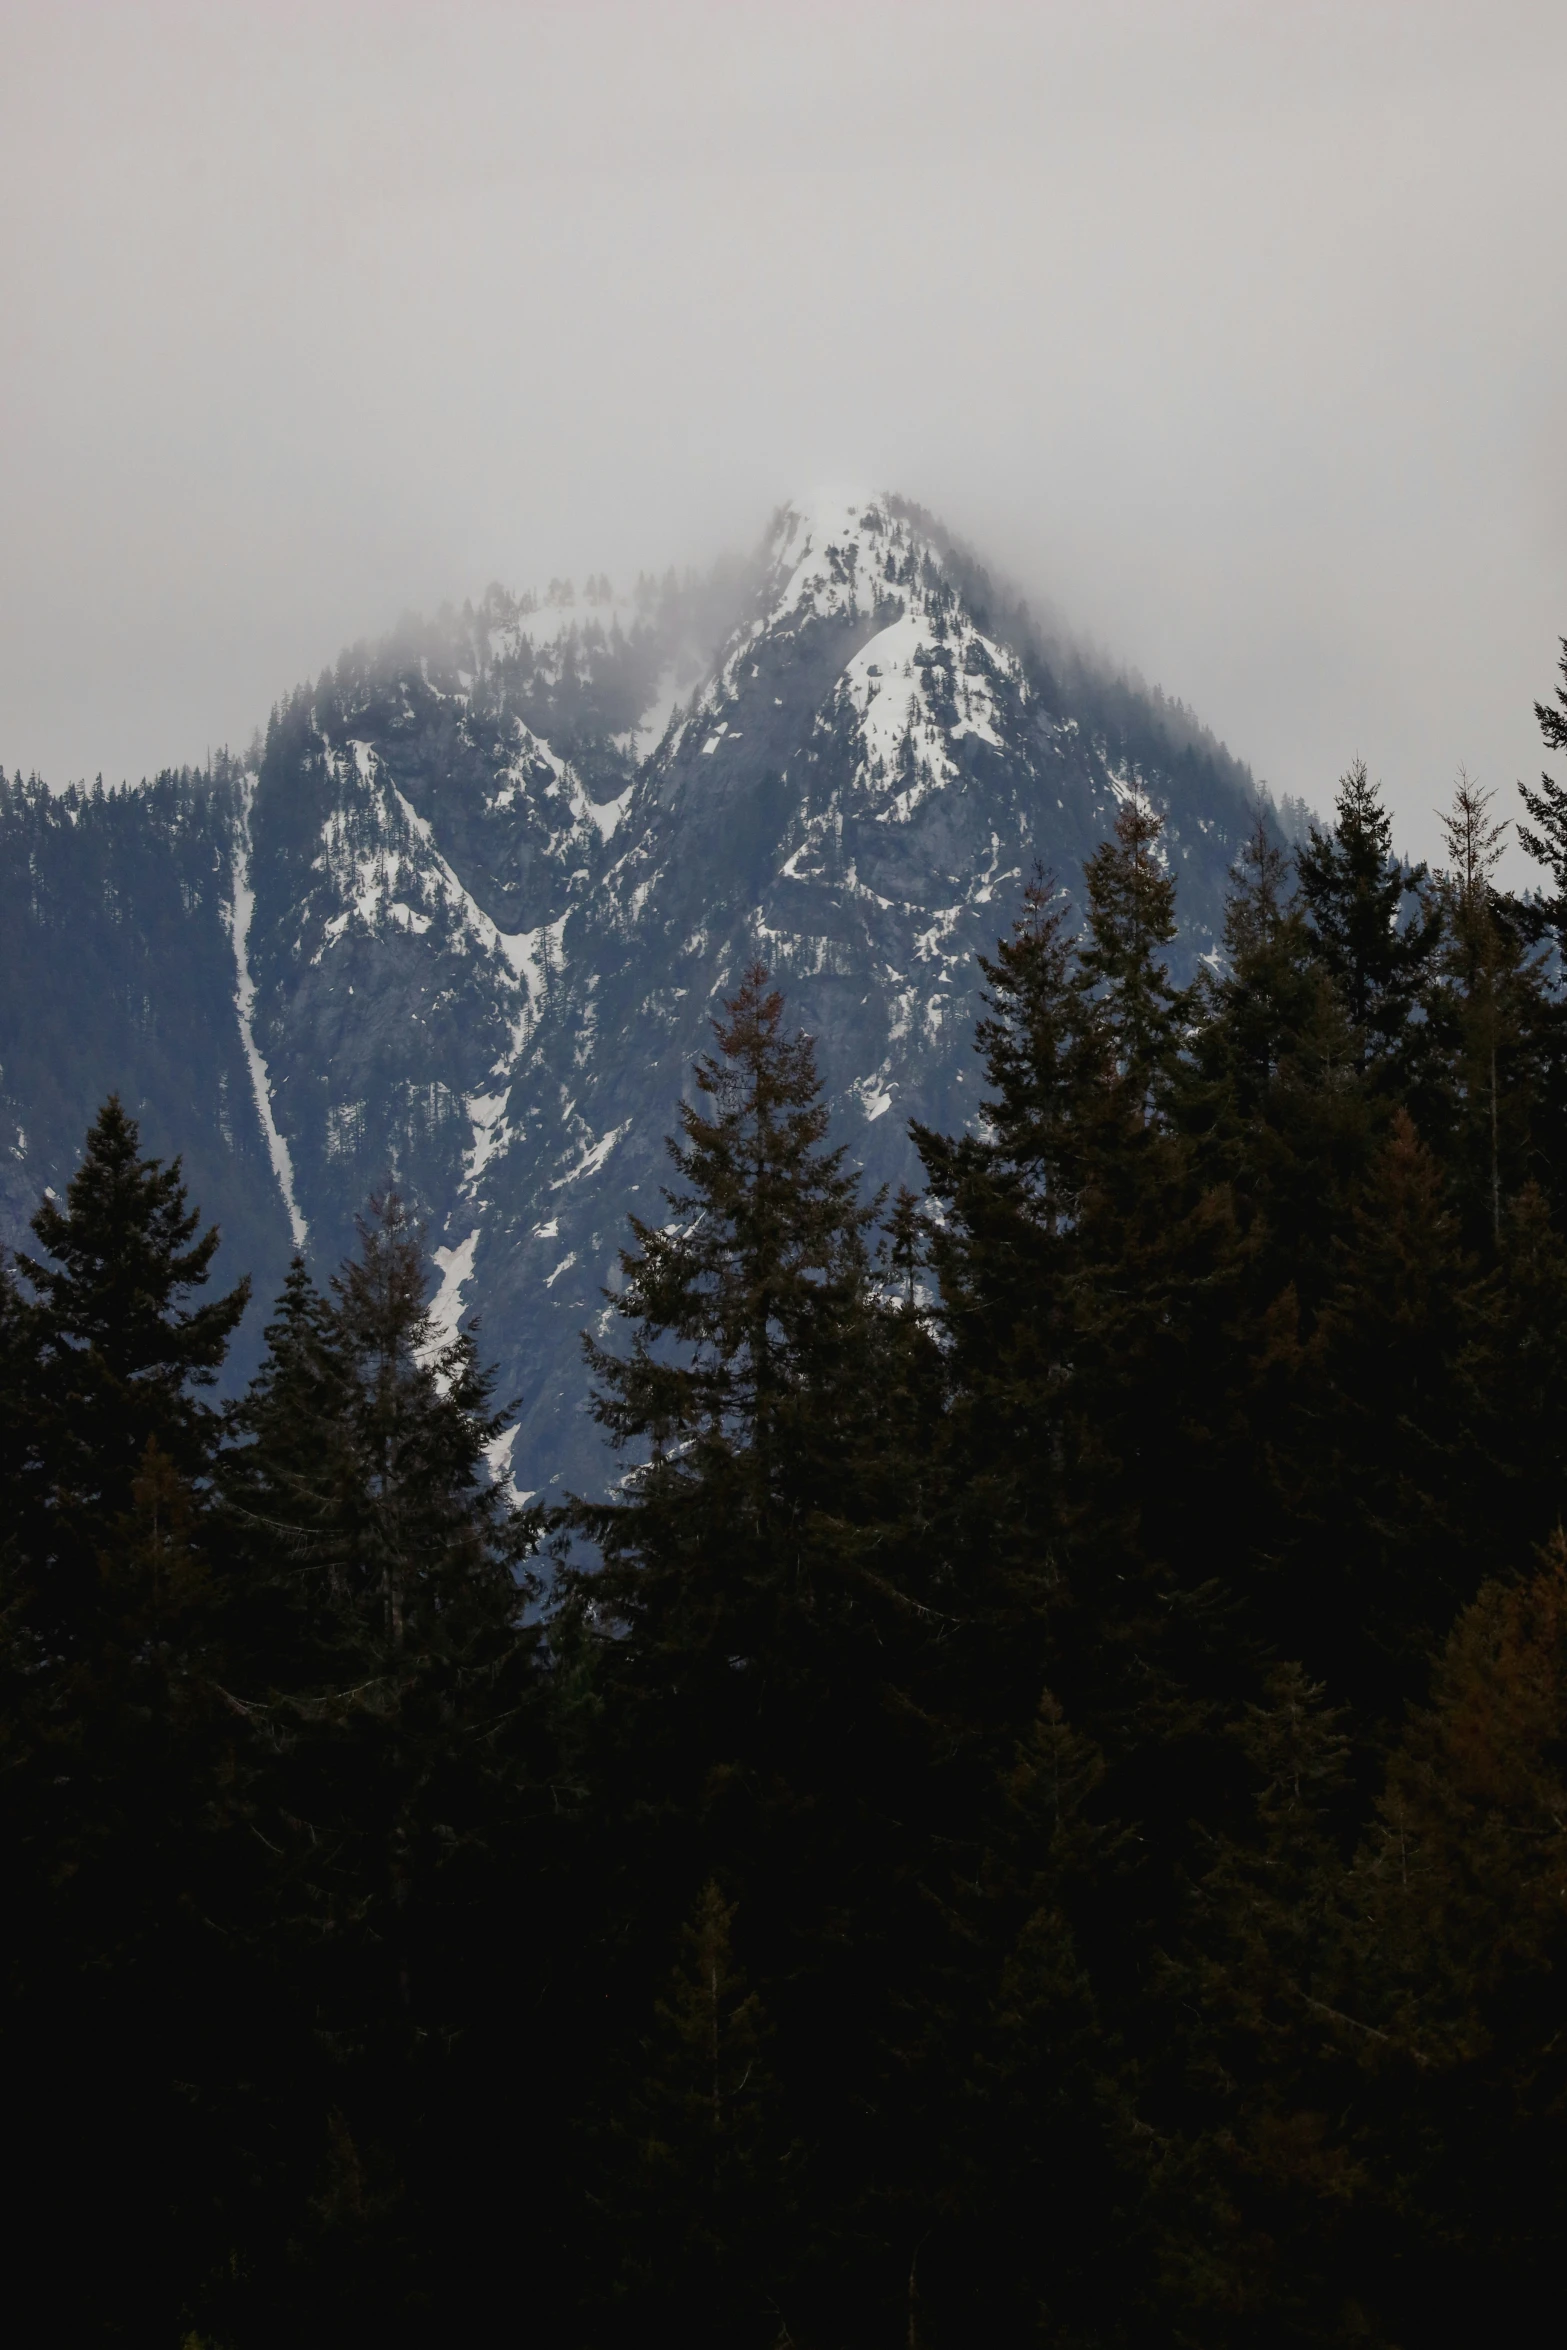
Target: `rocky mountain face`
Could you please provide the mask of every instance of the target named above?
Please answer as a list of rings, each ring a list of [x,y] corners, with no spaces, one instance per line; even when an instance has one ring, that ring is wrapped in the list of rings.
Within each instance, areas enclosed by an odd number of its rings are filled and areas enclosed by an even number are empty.
[[[184,1150],[195,1196],[225,1227],[224,1261],[272,1297],[294,1244],[324,1276],[349,1245],[366,1194],[393,1181],[425,1217],[448,1320],[475,1312],[518,1416],[496,1459],[524,1490],[597,1487],[611,1467],[587,1410],[580,1332],[606,1324],[628,1209],[658,1219],[667,1132],[717,1002],[753,960],[767,963],[818,1046],[835,1126],[875,1185],[914,1176],[907,1119],[959,1127],[979,1106],[971,1037],[983,983],[977,969],[1040,864],[1070,886],[1127,792],[1143,790],[1162,811],[1181,890],[1183,967],[1215,952],[1227,872],[1260,804],[1250,776],[1179,707],[1063,656],[930,518],[896,498],[861,498],[783,510],[753,566],[703,582],[646,582],[622,601],[604,579],[519,602],[493,588],[480,605],[351,654],[276,711],[257,757],[119,795],[4,786],[0,827],[0,1237],[15,1245],[40,1188],[66,1180],[95,1103],[116,1084],[156,1150]],[[260,1343],[257,1307],[239,1367]]]

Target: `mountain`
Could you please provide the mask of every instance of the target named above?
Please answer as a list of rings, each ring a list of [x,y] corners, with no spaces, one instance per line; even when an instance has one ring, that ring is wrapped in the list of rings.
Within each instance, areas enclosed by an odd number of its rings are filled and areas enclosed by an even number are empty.
[[[394,1181],[426,1219],[446,1319],[482,1309],[484,1345],[520,1411],[497,1456],[524,1490],[601,1485],[608,1464],[587,1408],[579,1333],[605,1326],[628,1208],[656,1219],[674,1110],[716,1003],[751,960],[766,961],[818,1044],[837,1133],[877,1184],[914,1176],[907,1119],[959,1127],[979,1103],[971,1040],[982,987],[975,960],[1009,924],[1036,865],[1070,883],[1131,790],[1155,801],[1180,881],[1183,971],[1216,952],[1228,869],[1264,802],[1250,776],[1181,706],[1088,664],[1053,642],[931,517],[897,497],[854,497],[783,509],[751,565],[616,593],[603,577],[519,600],[502,592],[353,652],[278,708],[253,756],[120,794],[5,783],[0,805],[0,1237],[15,1246],[42,1185],[66,1180],[96,1101],[117,1084],[155,1150],[183,1149],[195,1194],[226,1230],[221,1264],[253,1271],[268,1301],[296,1242],[324,1275],[345,1251],[366,1194]],[[258,1347],[259,1303],[236,1361],[242,1371]]]

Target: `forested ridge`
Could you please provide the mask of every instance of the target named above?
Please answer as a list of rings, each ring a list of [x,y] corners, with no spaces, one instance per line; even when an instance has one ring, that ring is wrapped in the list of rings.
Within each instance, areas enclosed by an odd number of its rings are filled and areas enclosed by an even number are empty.
[[[39,1206],[33,1250],[0,1267],[0,1821],[8,1902],[0,2066],[12,2145],[8,2288],[55,2338],[179,2347],[516,2339],[588,2350],[666,2339],[720,2350],[1374,2344],[1519,2334],[1553,2289],[1567,2214],[1567,1539],[1567,783],[1526,788],[1520,838],[1549,878],[1543,895],[1502,889],[1494,801],[1461,780],[1437,872],[1405,865],[1361,765],[1291,857],[1261,825],[1234,873],[1222,957],[1187,987],[1170,977],[1176,889],[1150,802],[1131,792],[1072,895],[1042,873],[985,968],[984,1113],[959,1135],[917,1129],[925,1190],[872,1198],[828,1128],[811,1047],[761,967],[745,975],[678,1110],[665,1209],[628,1233],[609,1334],[588,1341],[597,1415],[620,1472],[609,1499],[523,1509],[486,1460],[513,1410],[485,1373],[482,1325],[441,1336],[418,1226],[387,1194],[325,1291],[296,1260],[241,1399],[214,1388],[247,1291],[207,1296],[217,1237],[111,1097],[66,1194]],[[1560,689],[1538,712],[1548,750],[1567,750],[1567,640]]]

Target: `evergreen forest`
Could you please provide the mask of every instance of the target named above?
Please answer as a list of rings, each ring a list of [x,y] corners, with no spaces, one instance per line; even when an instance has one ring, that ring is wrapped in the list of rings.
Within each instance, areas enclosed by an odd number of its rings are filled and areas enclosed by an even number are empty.
[[[518,2342],[550,2350],[1275,2350],[1522,2338],[1554,2296],[1567,2194],[1567,779],[1524,788],[1519,834],[1546,887],[1506,890],[1494,799],[1461,777],[1438,870],[1409,865],[1362,764],[1291,853],[1261,824],[1234,871],[1222,954],[1187,987],[1171,979],[1177,888],[1152,805],[1131,795],[1079,879],[1039,874],[984,969],[983,1114],[960,1133],[915,1130],[925,1188],[874,1197],[828,1129],[812,1047],[762,967],[745,974],[673,1119],[664,1209],[631,1227],[588,1360],[610,1474],[599,1496],[524,1507],[487,1462],[515,1407],[487,1372],[482,1321],[443,1333],[418,1223],[391,1192],[367,1203],[356,1247],[323,1289],[294,1261],[248,1389],[224,1403],[218,1381],[249,1287],[212,1295],[216,1230],[111,1094],[67,1190],[37,1207],[33,1250],[0,1264],[0,1855],[6,1895],[0,2074],[11,2145],[6,2288],[36,2339],[200,2350]],[[1548,752],[1567,752],[1567,639],[1560,688],[1538,711]]]

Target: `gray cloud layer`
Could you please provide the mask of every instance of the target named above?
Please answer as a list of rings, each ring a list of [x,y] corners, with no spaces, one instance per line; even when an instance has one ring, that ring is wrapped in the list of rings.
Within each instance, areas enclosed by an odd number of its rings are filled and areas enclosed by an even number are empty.
[[[1189,702],[1276,786],[1326,805],[1338,770],[1362,751],[1423,851],[1457,763],[1504,787],[1539,764],[1530,713],[1567,625],[1565,11],[1538,6],[1137,0],[708,4],[180,6],[0,3],[0,759],[50,774],[134,774],[247,736],[277,693],[407,607],[568,572],[701,560],[753,538],[778,498],[829,480],[901,487],[1088,632]]]

